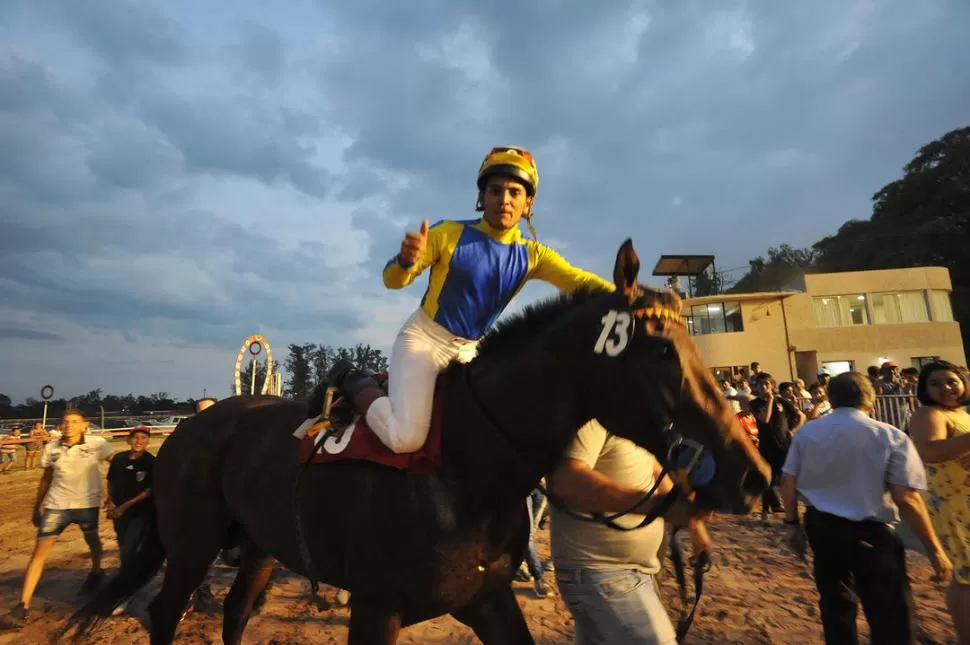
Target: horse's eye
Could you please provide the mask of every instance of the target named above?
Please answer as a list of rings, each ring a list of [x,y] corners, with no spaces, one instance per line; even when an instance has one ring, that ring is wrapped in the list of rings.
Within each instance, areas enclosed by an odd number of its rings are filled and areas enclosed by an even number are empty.
[[[656,342],[650,349],[650,353],[656,358],[670,358],[673,354],[672,349],[669,343],[663,342]]]

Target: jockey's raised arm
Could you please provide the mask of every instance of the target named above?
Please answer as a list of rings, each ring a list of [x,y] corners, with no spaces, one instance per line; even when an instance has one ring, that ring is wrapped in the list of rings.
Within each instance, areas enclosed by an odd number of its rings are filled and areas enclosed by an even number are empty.
[[[573,266],[566,261],[559,253],[544,245],[537,243],[533,244],[535,259],[533,263],[534,268],[530,277],[548,282],[563,292],[569,292],[582,288],[593,290],[604,290],[610,292],[615,290],[614,284],[595,274]]]

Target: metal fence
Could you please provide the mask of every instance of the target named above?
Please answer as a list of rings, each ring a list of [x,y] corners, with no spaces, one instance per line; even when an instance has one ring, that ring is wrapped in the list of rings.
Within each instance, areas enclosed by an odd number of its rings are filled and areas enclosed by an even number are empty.
[[[876,405],[872,415],[876,419],[892,425],[907,432],[912,413],[919,405],[915,395],[905,394],[899,395],[877,395],[876,400]]]
[[[912,413],[919,405],[915,395],[909,394],[900,394],[898,395],[877,395],[875,407],[872,414],[873,418],[892,425],[907,432]],[[799,398],[799,406],[805,412],[813,406],[811,400]]]

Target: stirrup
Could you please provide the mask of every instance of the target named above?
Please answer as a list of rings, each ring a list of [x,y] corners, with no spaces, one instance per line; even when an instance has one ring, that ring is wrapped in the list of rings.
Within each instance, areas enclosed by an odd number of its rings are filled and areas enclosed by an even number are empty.
[[[329,421],[331,416],[331,412],[335,395],[338,391],[336,387],[330,386],[325,390],[324,400],[322,408],[320,420],[323,421]]]
[[[329,431],[333,425],[331,414],[335,395],[338,391],[336,387],[330,386],[325,389],[324,400],[319,419],[306,431],[306,435],[312,438],[316,437],[321,431]]]

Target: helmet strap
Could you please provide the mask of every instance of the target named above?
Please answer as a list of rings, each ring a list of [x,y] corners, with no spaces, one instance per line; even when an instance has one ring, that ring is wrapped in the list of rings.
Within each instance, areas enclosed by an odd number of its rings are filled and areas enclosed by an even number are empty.
[[[523,214],[523,218],[526,220],[527,226],[534,241],[538,242],[536,232],[532,223],[532,219],[533,213],[531,208],[527,214]]]

